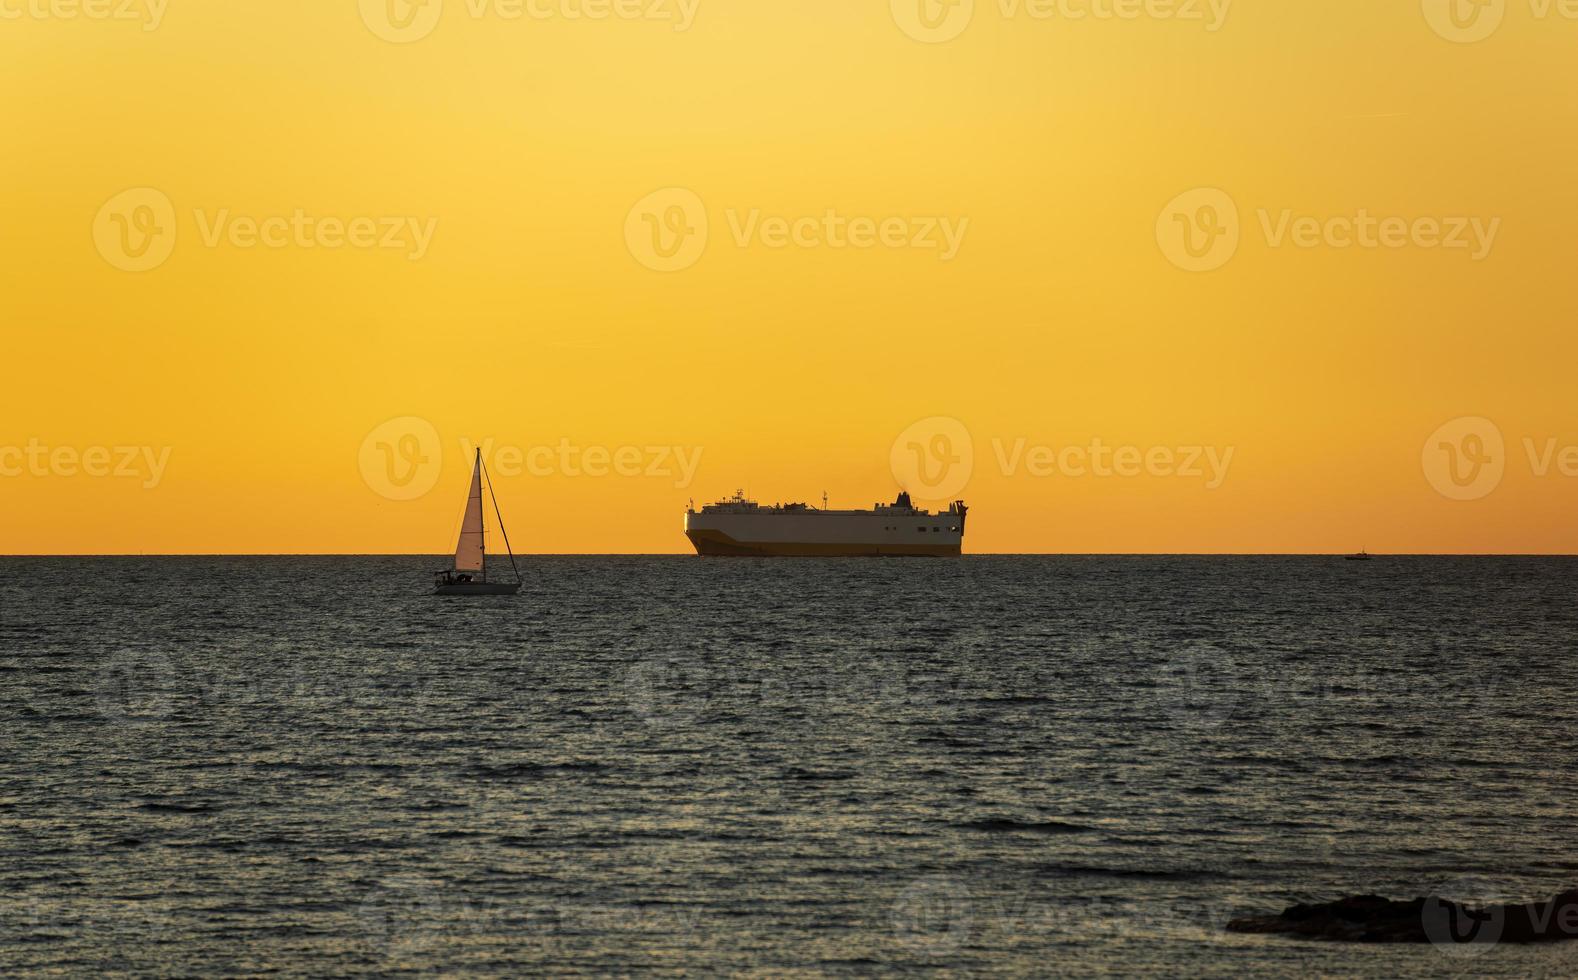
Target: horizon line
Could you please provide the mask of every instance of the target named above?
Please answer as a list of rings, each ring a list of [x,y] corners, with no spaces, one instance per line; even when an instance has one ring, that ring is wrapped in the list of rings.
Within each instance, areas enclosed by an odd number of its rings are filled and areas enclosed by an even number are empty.
[[[445,559],[449,553],[368,552],[118,552],[82,553],[0,553],[0,559],[99,558],[378,558]],[[1284,557],[1335,558],[1352,556],[1355,552],[1306,552],[1286,551],[1240,552],[1072,552],[968,552],[958,558],[1064,557],[1127,558],[1167,557],[1190,558],[1277,558]],[[1578,554],[1565,552],[1366,552],[1373,558],[1575,558]],[[549,558],[704,558],[693,552],[555,552],[516,555],[516,559]],[[807,560],[796,556],[754,556],[794,560]],[[860,556],[865,557],[902,558],[910,556]],[[812,560],[844,560],[823,558],[808,556]]]

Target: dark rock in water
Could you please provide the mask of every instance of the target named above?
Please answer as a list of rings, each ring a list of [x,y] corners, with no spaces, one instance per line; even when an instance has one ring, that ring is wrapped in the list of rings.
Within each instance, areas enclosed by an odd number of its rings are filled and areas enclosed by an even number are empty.
[[[1490,905],[1478,909],[1433,896],[1400,902],[1373,895],[1355,896],[1330,903],[1298,904],[1285,909],[1280,915],[1245,917],[1228,922],[1228,931],[1244,933],[1279,934],[1354,942],[1463,944],[1528,943],[1578,939],[1578,889],[1564,892],[1547,901],[1516,905]]]

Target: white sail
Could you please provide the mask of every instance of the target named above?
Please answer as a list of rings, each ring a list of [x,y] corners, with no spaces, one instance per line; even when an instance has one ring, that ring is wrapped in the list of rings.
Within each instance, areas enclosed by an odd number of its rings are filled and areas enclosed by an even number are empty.
[[[484,534],[481,459],[479,454],[475,465],[468,499],[455,557],[455,570],[465,572],[482,572],[484,568]]]

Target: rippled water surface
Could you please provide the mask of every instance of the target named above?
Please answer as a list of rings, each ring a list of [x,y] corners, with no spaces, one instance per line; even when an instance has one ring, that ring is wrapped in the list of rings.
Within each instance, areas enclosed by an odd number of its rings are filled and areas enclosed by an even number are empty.
[[[960,561],[714,561],[656,558],[534,558],[516,600],[443,600],[425,594],[434,558],[0,560],[0,973],[752,973],[775,976],[893,972],[1060,974],[1578,975],[1578,946],[1361,947],[1225,933],[1230,917],[1359,892],[1533,899],[1578,884],[1577,561],[1540,559],[968,559]]]

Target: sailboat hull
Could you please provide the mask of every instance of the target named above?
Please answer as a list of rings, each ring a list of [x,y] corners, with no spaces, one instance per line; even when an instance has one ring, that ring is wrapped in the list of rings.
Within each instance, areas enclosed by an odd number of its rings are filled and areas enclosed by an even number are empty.
[[[441,596],[504,596],[517,594],[521,587],[521,583],[486,583],[472,582],[468,583],[455,582],[436,586],[434,594]]]

